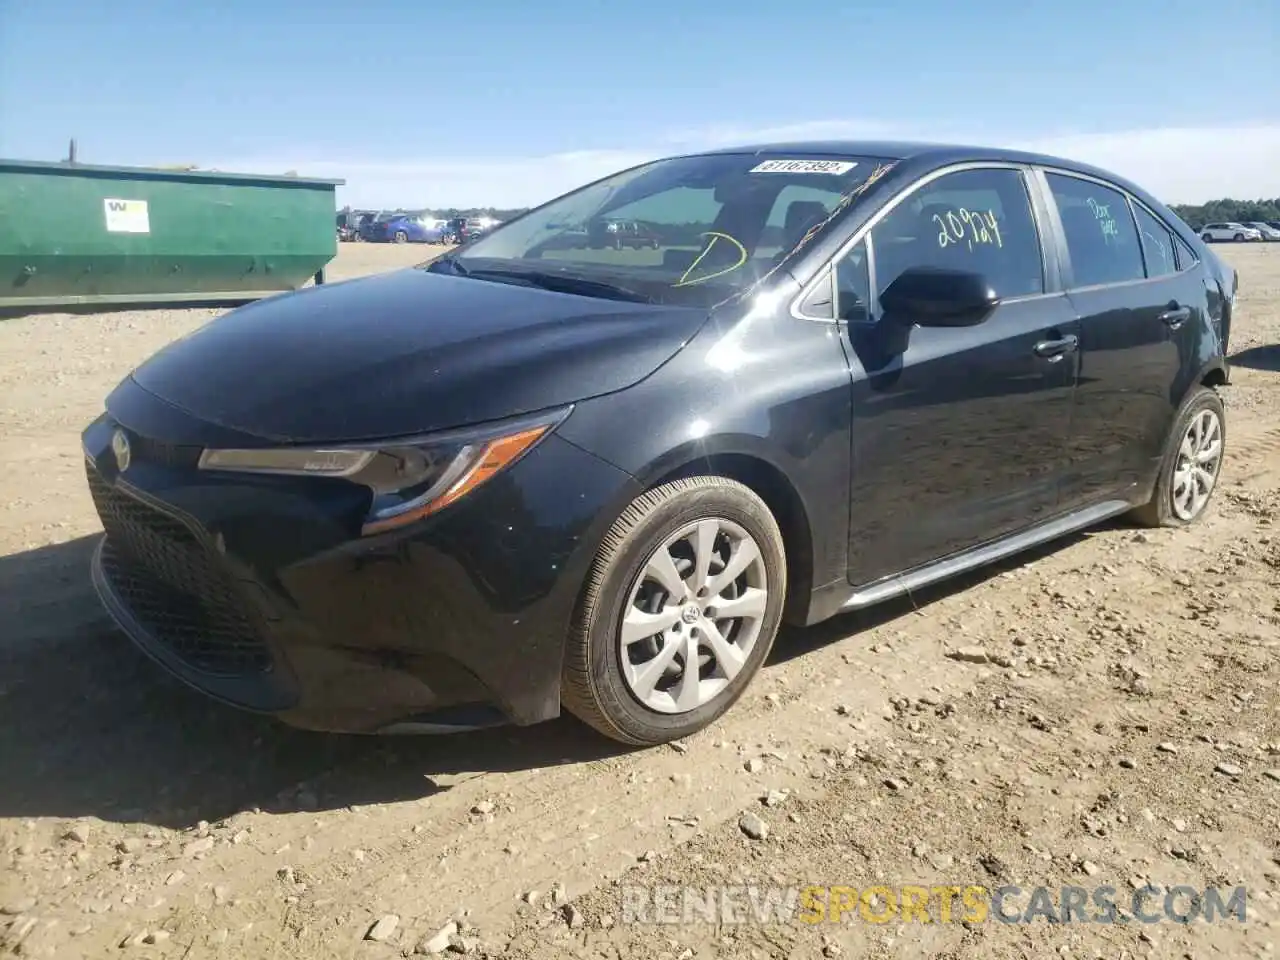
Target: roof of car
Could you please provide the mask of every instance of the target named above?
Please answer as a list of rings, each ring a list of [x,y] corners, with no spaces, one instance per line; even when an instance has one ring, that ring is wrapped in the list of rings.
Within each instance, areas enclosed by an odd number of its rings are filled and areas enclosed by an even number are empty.
[[[943,164],[987,160],[997,160],[1053,166],[1101,176],[1123,183],[1123,178],[1109,171],[1062,157],[1001,147],[928,142],[852,140],[848,141],[805,141],[739,145],[704,151],[709,154],[747,153],[768,156],[800,155],[814,157],[823,156],[872,157],[890,160],[922,160]]]

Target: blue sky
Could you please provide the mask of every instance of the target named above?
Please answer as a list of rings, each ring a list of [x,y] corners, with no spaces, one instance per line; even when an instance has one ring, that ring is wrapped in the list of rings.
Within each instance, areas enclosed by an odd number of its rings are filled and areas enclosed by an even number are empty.
[[[788,3],[753,0],[594,0],[479,0],[451,3],[427,0],[225,0],[201,5],[169,0],[0,0],[0,156],[60,160],[74,134],[84,162],[142,165],[184,163],[229,170],[345,177],[340,199],[359,205],[533,204],[625,164],[677,151],[762,139],[880,136],[1031,146],[1096,162],[1132,177],[1171,202],[1280,195],[1280,0],[804,0]]]

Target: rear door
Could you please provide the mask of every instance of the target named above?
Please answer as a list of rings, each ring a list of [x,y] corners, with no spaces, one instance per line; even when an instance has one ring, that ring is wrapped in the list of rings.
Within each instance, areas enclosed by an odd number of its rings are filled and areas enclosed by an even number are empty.
[[[837,309],[846,326],[853,370],[851,512],[848,577],[856,586],[899,573],[1048,519],[1056,510],[1077,365],[1075,309],[1057,288],[1056,271],[1047,271],[1033,202],[1023,170],[1012,164],[973,165],[926,181],[873,226],[868,237],[835,265]],[[968,269],[984,274],[1002,302],[982,324],[964,328],[913,327],[905,341],[886,351],[887,333],[878,316],[878,295],[904,270],[917,265]]]
[[[1159,217],[1114,184],[1067,172],[1045,171],[1043,177],[1060,234],[1060,269],[1068,294],[1080,317],[1080,371],[1075,396],[1062,497],[1063,510],[1112,499],[1133,502],[1144,497],[1156,473],[1182,395],[1196,373],[1198,341],[1208,310],[1206,291],[1196,264],[1181,268],[1174,234]]]

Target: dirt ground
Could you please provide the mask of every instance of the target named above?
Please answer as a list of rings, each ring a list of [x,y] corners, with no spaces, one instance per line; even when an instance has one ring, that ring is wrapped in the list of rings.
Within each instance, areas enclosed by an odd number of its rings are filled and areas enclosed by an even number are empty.
[[[347,738],[304,733],[218,706],[166,677],[110,626],[92,594],[86,566],[99,527],[84,484],[77,434],[132,365],[215,314],[203,309],[27,317],[0,322],[0,953],[56,957],[382,958],[441,950],[522,958],[923,957],[981,960],[1022,957],[1273,957],[1280,949],[1280,422],[1280,245],[1224,248],[1243,276],[1233,337],[1227,462],[1212,514],[1191,531],[1139,531],[1118,523],[893,606],[781,636],[771,662],[739,705],[714,728],[678,746],[627,752],[567,718],[537,727],[440,738]],[[624,888],[663,884],[807,886],[1114,886],[1121,905],[1143,884],[1246,887],[1247,922],[1000,923],[990,919],[870,922],[855,909],[842,923],[774,922],[627,923]],[[346,246],[331,278],[415,263],[439,249]]]

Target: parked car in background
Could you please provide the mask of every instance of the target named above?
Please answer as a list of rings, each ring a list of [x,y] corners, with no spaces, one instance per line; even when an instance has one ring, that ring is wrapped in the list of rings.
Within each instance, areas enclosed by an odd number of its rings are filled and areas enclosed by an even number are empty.
[[[1253,241],[1262,240],[1261,234],[1256,229],[1237,222],[1219,222],[1208,224],[1200,230],[1201,239],[1208,242],[1230,241],[1234,242]]]
[[[438,226],[435,219],[413,214],[396,213],[387,215],[380,215],[371,225],[364,238],[373,242],[412,243],[429,243],[438,244],[443,242],[443,230]]]
[[[1275,242],[1280,241],[1280,227],[1277,227],[1267,222],[1255,221],[1244,222],[1245,226],[1258,231],[1262,240],[1269,242]]]
[[[87,484],[106,532],[92,560],[94,585],[115,622],[160,664],[212,697],[314,729],[371,733],[433,732],[548,720],[566,708],[604,734],[631,745],[673,741],[710,725],[748,690],[784,621],[802,626],[897,597],[1124,514],[1138,525],[1182,527],[1205,516],[1225,458],[1226,349],[1236,277],[1167,207],[1137,185],[1096,167],[1032,153],[931,145],[821,142],[726,149],[643,163],[552,201],[426,265],[259,300],[171,343],[126,376],[82,435]],[[548,246],[560,223],[635,220],[640,210],[674,228],[659,257],[615,257]]]
[[[392,212],[367,213],[360,219],[359,228],[360,239],[371,242],[379,241],[385,238],[383,227],[386,221],[400,215]]]
[[[596,220],[591,225],[591,246],[598,248],[641,248],[658,249],[661,237],[654,229],[635,220]]]
[[[464,243],[470,238],[472,231],[467,218],[460,217],[446,219],[442,233],[444,242],[457,245]]]
[[[361,211],[344,211],[336,214],[337,235],[340,242],[352,242],[360,240],[360,223],[367,212]]]

